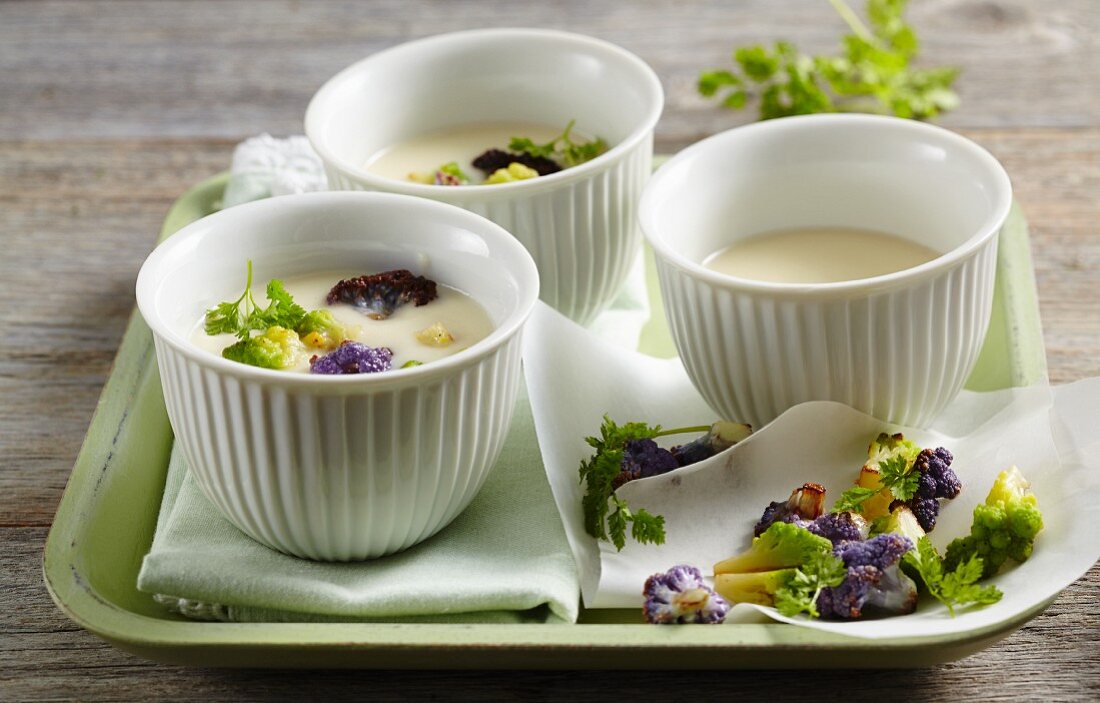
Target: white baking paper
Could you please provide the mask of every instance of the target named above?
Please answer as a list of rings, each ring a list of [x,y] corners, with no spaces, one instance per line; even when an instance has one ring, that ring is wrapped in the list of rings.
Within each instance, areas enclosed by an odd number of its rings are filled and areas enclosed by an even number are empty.
[[[1100,555],[1100,503],[1094,499],[1100,483],[1100,378],[1051,389],[1046,385],[987,393],[963,393],[927,431],[889,426],[839,403],[813,402],[794,407],[741,444],[705,462],[661,476],[630,482],[618,491],[629,504],[665,516],[667,541],[663,546],[628,544],[621,552],[586,535],[583,525],[578,465],[592,450],[582,439],[597,432],[604,412],[619,422],[640,421],[671,427],[709,424],[717,418],[694,389],[678,360],[659,360],[609,344],[540,303],[526,330],[524,360],[538,436],[552,490],[580,571],[584,604],[591,608],[640,608],[645,577],[680,563],[694,564],[708,575],[714,563],[748,547],[754,525],[768,502],[785,499],[795,487],[812,480],[828,487],[827,505],[854,482],[871,438],[883,430],[902,431],[923,446],[945,446],[955,454],[955,467],[965,486],[962,495],[942,506],[939,522],[931,537],[941,552],[952,538],[968,533],[973,506],[983,500],[998,473],[1015,463],[1031,481],[1047,524],[1028,562],[1005,570],[990,580],[1006,594],[998,604],[961,611],[953,619],[939,602],[922,600],[916,614],[879,620],[831,622],[784,618],[771,609],[741,603],[728,620],[739,621],[762,612],[777,620],[862,638],[898,638],[963,632],[996,625],[1048,601],[1088,570]]]

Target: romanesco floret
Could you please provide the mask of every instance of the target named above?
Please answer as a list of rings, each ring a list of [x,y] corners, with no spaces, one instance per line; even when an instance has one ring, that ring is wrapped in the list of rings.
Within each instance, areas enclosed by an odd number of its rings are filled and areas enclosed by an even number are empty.
[[[871,614],[906,614],[915,610],[918,594],[916,584],[899,569],[901,557],[912,548],[913,544],[907,537],[894,533],[887,533],[865,541],[844,542],[835,548],[833,553],[844,561],[848,571],[844,581],[837,586],[824,589],[818,598],[817,606],[822,618],[853,619],[863,617],[865,608]]]
[[[272,326],[260,335],[241,340],[223,349],[222,356],[230,360],[263,368],[274,369],[288,368],[296,363],[303,352],[304,348],[296,332],[280,326]]]
[[[308,312],[297,326],[296,330],[303,343],[309,346],[329,350],[333,349],[347,338],[347,329],[336,320],[330,311],[319,309]]]
[[[663,573],[654,574],[647,579],[643,591],[645,598],[644,615],[647,622],[655,624],[681,624],[686,623],[717,624],[723,621],[729,609],[729,604],[705,584],[699,569],[688,565],[677,565]]]
[[[1009,558],[1021,563],[1030,556],[1036,536],[1043,527],[1043,518],[1029,484],[1017,467],[1013,466],[998,476],[985,502],[975,507],[970,536],[956,539],[949,544],[945,556],[945,567],[949,572],[975,555],[982,558],[983,578],[994,575]]]

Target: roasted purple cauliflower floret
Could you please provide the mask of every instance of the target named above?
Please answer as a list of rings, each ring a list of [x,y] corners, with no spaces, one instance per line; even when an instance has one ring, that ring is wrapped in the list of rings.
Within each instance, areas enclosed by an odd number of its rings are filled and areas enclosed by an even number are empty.
[[[822,618],[853,619],[863,617],[865,609],[869,614],[895,615],[911,613],[915,608],[918,594],[916,584],[900,570],[900,562],[903,555],[914,547],[911,539],[896,533],[886,533],[864,541],[846,541],[834,547],[833,554],[844,561],[848,571],[845,579],[840,585],[824,589],[818,597],[817,606]]]
[[[562,170],[562,166],[555,161],[547,157],[537,157],[525,152],[510,152],[494,148],[484,152],[472,161],[472,165],[482,171],[487,175],[506,168],[513,163],[519,163],[534,170],[542,177]]]
[[[953,499],[961,492],[962,484],[955,472],[951,467],[953,456],[947,449],[941,447],[934,449],[925,449],[918,455],[913,469],[922,472],[922,482],[925,477],[929,477],[934,485],[934,493],[929,496],[922,489],[921,494],[929,497],[948,499]]]
[[[858,541],[866,539],[870,530],[870,525],[862,516],[855,512],[848,511],[833,513],[827,513],[820,516],[811,522],[806,523],[804,527],[814,534],[829,539],[835,546],[848,541]]]
[[[819,484],[813,483],[806,483],[793,491],[786,502],[771,502],[765,509],[760,520],[754,527],[754,536],[759,536],[769,527],[776,522],[799,523],[799,521],[811,521],[821,516],[824,510],[825,487]]]
[[[946,448],[941,447],[934,449],[923,449],[918,455],[911,470],[920,473],[916,494],[907,502],[922,528],[927,532],[932,531],[936,524],[940,507],[939,499],[954,499],[961,491],[962,485],[951,465],[954,457]]]
[[[314,374],[331,375],[373,373],[391,369],[393,353],[389,348],[383,347],[373,348],[360,343],[348,340],[344,342],[333,351],[323,356],[314,356],[310,362],[310,372]]]
[[[718,421],[713,424],[706,433],[695,439],[682,445],[673,446],[670,450],[680,466],[685,466],[705,460],[733,446],[751,435],[752,429],[750,425],[728,421]]]
[[[659,475],[678,468],[679,465],[670,451],[661,447],[652,439],[636,439],[627,441],[624,445],[621,472],[612,480],[612,488],[616,489],[620,486],[632,480]]]
[[[655,624],[682,624],[686,623],[717,624],[723,621],[729,609],[729,604],[704,583],[701,572],[695,567],[687,565],[677,565],[663,573],[654,574],[646,580],[643,591],[645,598],[643,610],[646,621]]]
[[[404,268],[388,271],[339,281],[329,292],[326,299],[329,304],[346,303],[355,306],[372,319],[386,319],[400,306],[411,302],[418,306],[426,305],[438,297],[436,282],[423,276],[416,276]]]

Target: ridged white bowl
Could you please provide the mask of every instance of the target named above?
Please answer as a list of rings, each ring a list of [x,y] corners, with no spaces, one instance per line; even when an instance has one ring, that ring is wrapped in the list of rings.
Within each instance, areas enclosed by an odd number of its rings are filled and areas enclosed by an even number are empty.
[[[452,521],[473,499],[502,448],[519,384],[521,328],[537,300],[538,275],[530,256],[505,230],[483,218],[447,205],[400,195],[355,193],[323,193],[280,197],[234,207],[191,224],[160,245],[144,263],[137,281],[137,305],[153,332],[168,414],[177,440],[200,487],[226,518],[258,542],[292,555],[321,560],[361,560],[401,550],[429,537]],[[496,328],[488,337],[451,356],[419,367],[359,376],[316,376],[262,369],[232,362],[194,346],[188,339],[209,306],[238,295],[246,260],[253,260],[256,281],[328,269],[351,269],[369,273],[403,266],[465,291],[486,308]]]
[[[541,276],[541,299],[571,318],[585,324],[612,301],[624,280],[641,242],[636,223],[636,207],[651,168],[653,131],[663,107],[663,92],[655,72],[638,57],[614,45],[585,36],[549,30],[495,29],[451,33],[410,42],[368,57],[331,78],[313,97],[305,117],[305,132],[323,160],[331,188],[405,193],[454,204],[489,218],[515,235],[533,256]],[[606,139],[612,148],[592,161],[538,179],[491,186],[432,186],[384,178],[363,168],[367,160],[381,149],[418,135],[456,125],[490,121],[518,121],[563,126],[574,118],[580,130]]]
[[[724,417],[762,425],[797,403],[819,399],[839,401],[889,422],[926,426],[960,391],[976,361],[990,319],[998,235],[1011,206],[1011,185],[1001,165],[981,147],[949,131],[913,121],[862,115],[825,115],[774,120],[730,130],[691,146],[662,167],[647,187],[640,209],[641,227],[656,252],[657,268],[672,334],[689,376],[708,403]],[[853,227],[891,232],[945,253],[926,264],[900,272],[856,281],[803,285],[759,282],[720,274],[700,265],[707,256],[743,237],[785,228],[823,226]]]

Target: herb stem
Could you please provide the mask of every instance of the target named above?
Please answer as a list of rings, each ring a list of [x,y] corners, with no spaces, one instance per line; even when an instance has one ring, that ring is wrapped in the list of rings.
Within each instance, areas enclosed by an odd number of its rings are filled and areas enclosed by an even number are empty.
[[[877,47],[879,44],[876,38],[853,10],[842,0],[828,0],[834,9],[846,23],[852,31],[856,35],[868,43]]]
[[[701,425],[696,426],[664,430],[663,430],[655,434],[654,437],[659,437],[678,434],[708,432],[712,425]]]

